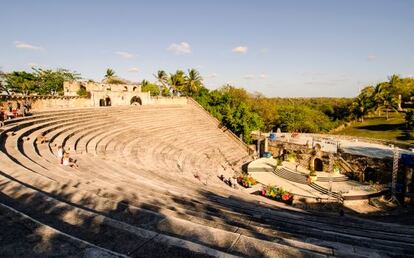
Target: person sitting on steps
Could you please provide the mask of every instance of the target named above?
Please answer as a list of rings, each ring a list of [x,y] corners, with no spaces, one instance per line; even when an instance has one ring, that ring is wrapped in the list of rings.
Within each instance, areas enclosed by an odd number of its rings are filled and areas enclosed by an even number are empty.
[[[48,141],[46,137],[44,132],[41,132],[36,138],[37,143],[40,144],[46,143]]]
[[[77,164],[76,165],[76,160],[72,160],[74,159],[70,158],[69,153],[65,152],[63,155],[63,157],[62,162],[64,166],[71,166],[69,167],[77,169],[79,168]]]

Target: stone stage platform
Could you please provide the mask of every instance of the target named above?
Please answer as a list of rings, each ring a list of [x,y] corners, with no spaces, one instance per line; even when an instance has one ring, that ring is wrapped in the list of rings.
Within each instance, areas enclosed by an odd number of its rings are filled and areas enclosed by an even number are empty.
[[[301,166],[296,167],[296,163],[283,162],[282,166],[276,166],[276,160],[272,158],[261,158],[251,162],[248,166],[248,173],[262,185],[275,185],[281,187],[297,196],[308,198],[323,199],[329,200],[333,198],[340,199],[343,201],[365,200],[375,196],[381,195],[383,192],[370,185],[357,182],[358,181],[349,180],[346,176],[339,173],[316,172],[318,177],[317,182],[309,183],[307,179],[310,171],[307,169]]]

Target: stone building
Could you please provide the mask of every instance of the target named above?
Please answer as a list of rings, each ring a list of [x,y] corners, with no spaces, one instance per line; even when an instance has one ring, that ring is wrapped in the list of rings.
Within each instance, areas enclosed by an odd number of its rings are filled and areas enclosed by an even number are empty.
[[[151,102],[150,92],[142,92],[140,84],[112,84],[91,82],[71,81],[65,81],[64,84],[64,96],[78,96],[78,91],[84,90],[90,94],[90,106],[114,106],[137,105],[143,105],[152,103]]]

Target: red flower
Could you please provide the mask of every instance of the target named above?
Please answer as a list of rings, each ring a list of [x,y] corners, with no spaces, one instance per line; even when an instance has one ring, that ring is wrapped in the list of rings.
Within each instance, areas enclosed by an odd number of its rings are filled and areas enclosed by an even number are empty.
[[[287,201],[292,197],[288,194],[284,194],[283,193],[282,198],[283,201]]]

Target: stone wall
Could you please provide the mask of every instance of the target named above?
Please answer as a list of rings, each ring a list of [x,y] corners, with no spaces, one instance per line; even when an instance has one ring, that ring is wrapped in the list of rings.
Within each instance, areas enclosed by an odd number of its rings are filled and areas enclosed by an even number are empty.
[[[70,108],[74,108],[91,107],[92,105],[90,98],[78,97],[74,97],[42,96],[31,96],[26,98],[31,102],[32,110],[35,111],[55,109]],[[6,108],[9,102],[13,104],[13,108],[16,108],[18,102],[21,103],[26,99],[18,96],[10,97],[6,97],[4,96],[0,98],[0,107]]]
[[[352,179],[364,182],[378,182],[382,184],[389,184],[392,180],[392,176],[393,158],[377,158],[339,152],[341,153],[333,154],[333,161],[335,162],[342,163],[341,158],[353,169],[346,171],[342,168],[342,172]],[[314,168],[314,159],[319,159],[322,161],[323,171],[329,171],[329,153],[318,151],[307,146],[291,143],[283,143],[275,141],[274,142],[270,141],[267,148],[272,152],[274,157],[282,157],[286,159],[286,155],[290,150],[296,154],[297,162],[302,166],[309,169]],[[414,169],[407,165],[400,163],[397,182],[405,192],[414,192],[413,171]]]
[[[274,157],[281,157],[287,160],[287,154],[290,152],[294,152],[296,155],[296,162],[302,166],[308,169],[315,169],[314,164],[314,159],[320,159],[322,162],[322,171],[329,171],[329,154],[321,151],[316,151],[312,148],[309,148],[308,146],[290,143],[270,142],[268,144],[268,150],[272,152]]]

